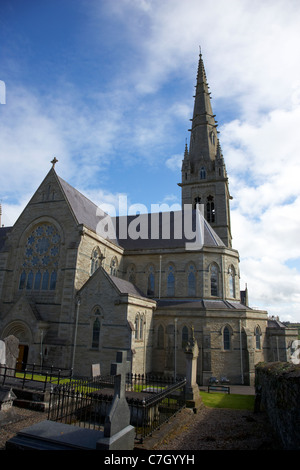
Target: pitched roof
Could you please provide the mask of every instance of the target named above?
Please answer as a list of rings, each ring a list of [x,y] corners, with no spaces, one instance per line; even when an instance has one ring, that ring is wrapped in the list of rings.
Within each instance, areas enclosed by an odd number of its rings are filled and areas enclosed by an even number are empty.
[[[98,223],[100,218],[97,214],[98,207],[93,202],[64,180],[56,174],[62,189],[79,224],[83,224],[87,227],[96,232]]]
[[[168,248],[172,249],[177,248],[185,248],[189,242],[191,244],[196,241],[197,223],[202,224],[203,230],[203,239],[199,238],[201,246],[198,249],[203,245],[212,247],[225,246],[221,239],[199,211],[194,210],[187,214],[183,211],[166,212],[118,217],[113,220],[116,230],[117,237],[120,245],[126,249],[131,250]],[[130,236],[132,227],[135,231],[137,236],[140,231],[140,237],[136,239]],[[122,239],[122,231],[128,236]],[[189,219],[192,222],[189,227]]]
[[[173,249],[185,247],[187,243],[191,243],[196,239],[195,235],[191,238],[185,229],[186,217],[184,211],[180,211],[142,214],[117,217],[111,217],[107,214],[100,211],[97,205],[57,175],[58,180],[74,215],[78,223],[84,225],[93,231],[105,237],[108,235],[99,233],[99,222],[105,218],[110,221],[111,225],[114,229],[113,233],[110,233],[109,240],[125,249],[130,250],[167,248]],[[209,246],[225,246],[222,241],[200,212],[193,210],[191,213],[192,227],[188,227],[195,234],[197,217],[197,213],[203,223],[204,235],[204,245]],[[139,238],[132,237],[132,228]]]
[[[151,300],[142,293],[135,285],[130,282],[126,280],[121,279],[115,276],[109,275],[111,274],[106,273],[107,275],[115,286],[117,287],[118,291],[122,294],[127,294],[139,297],[144,298],[147,300]]]
[[[214,299],[210,300],[204,299],[174,299],[176,300],[170,299],[161,299],[157,301],[157,307],[160,308],[174,308],[174,307],[178,308],[205,309],[217,309],[248,310],[251,308],[247,307],[239,302],[234,301],[230,301],[219,299]]]

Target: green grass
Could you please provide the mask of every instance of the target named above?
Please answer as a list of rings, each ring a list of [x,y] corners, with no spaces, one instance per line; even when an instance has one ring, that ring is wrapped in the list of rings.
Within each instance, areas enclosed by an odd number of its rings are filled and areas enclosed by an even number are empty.
[[[215,408],[243,409],[253,411],[254,407],[255,396],[249,395],[228,394],[216,392],[211,393],[200,391],[200,395],[205,406]]]

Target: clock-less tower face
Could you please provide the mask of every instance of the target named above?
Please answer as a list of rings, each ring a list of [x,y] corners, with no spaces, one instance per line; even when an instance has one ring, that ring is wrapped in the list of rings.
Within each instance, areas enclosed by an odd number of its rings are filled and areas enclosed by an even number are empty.
[[[190,141],[190,146],[186,145],[182,167],[182,180],[179,184],[182,189],[182,204],[183,210],[185,204],[192,205],[194,209],[197,204],[202,204],[205,218],[212,226],[227,247],[231,247],[230,209],[229,204],[230,197],[226,168],[218,138],[217,127],[217,123],[211,107],[210,94],[203,62],[201,54],[200,54],[193,116],[192,121]]]

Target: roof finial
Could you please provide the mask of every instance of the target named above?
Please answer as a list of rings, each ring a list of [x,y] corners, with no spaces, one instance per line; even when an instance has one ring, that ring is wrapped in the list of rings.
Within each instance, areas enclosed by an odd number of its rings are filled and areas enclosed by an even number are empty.
[[[52,168],[55,168],[55,165],[58,161],[55,156],[54,158],[51,162],[52,164]]]

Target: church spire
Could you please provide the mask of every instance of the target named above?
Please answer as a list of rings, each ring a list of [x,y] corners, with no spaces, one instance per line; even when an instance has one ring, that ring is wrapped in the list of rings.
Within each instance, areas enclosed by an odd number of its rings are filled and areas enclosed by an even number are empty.
[[[182,180],[180,184],[182,191],[182,208],[186,204],[190,204],[194,207],[199,203],[204,205],[204,214],[206,219],[218,234],[226,246],[231,246],[230,212],[229,203],[231,197],[229,193],[228,181],[225,164],[218,136],[217,127],[217,122],[212,110],[211,101],[208,83],[201,51],[200,52],[197,75],[196,90],[194,98],[194,107],[192,120],[190,143],[189,150],[186,145],[182,167]]]
[[[201,52],[200,52],[197,77],[196,89],[192,122],[190,144],[190,150],[189,152],[191,160],[199,159],[201,157],[208,161],[215,159],[217,138],[217,123],[212,110],[210,94],[203,60]]]

